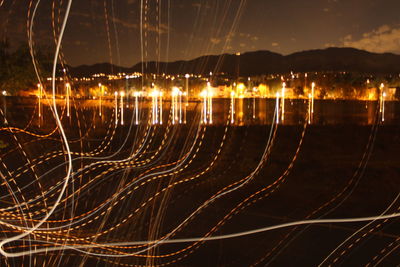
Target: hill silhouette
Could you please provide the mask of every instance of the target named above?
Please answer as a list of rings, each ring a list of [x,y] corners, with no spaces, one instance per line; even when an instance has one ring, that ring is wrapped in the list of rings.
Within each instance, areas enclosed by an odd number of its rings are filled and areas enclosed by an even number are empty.
[[[156,62],[154,61],[139,63],[129,68],[112,65],[108,63],[95,64],[90,66],[86,65],[69,68],[72,76],[89,76],[96,73],[115,74],[121,72],[129,73],[134,72],[142,72],[142,67],[144,67],[146,73],[184,74],[189,73],[206,75],[210,72],[217,73],[223,73],[229,76],[252,76],[266,74],[287,73],[291,71],[298,72],[335,71],[358,72],[373,74],[400,73],[400,56],[395,54],[390,53],[378,54],[352,48],[329,48],[325,49],[312,50],[294,53],[286,56],[276,53],[268,51],[257,51],[244,53],[240,55],[231,54],[213,55],[201,56],[192,60],[168,62]]]

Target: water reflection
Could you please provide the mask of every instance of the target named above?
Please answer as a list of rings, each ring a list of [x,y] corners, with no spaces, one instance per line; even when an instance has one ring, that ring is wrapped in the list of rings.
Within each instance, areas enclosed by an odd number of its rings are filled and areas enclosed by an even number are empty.
[[[98,127],[102,127],[101,122],[114,121],[117,116],[120,125],[141,124],[148,124],[155,108],[159,109],[155,118],[158,123],[168,120],[172,111],[176,114],[172,118],[179,119],[175,122],[183,120],[183,114],[185,110],[188,122],[193,123],[200,117],[208,125],[224,125],[228,123],[235,126],[256,125],[268,125],[273,123],[275,114],[281,125],[298,125],[307,122],[310,106],[309,100],[300,100],[286,99],[284,119],[282,122],[281,112],[276,115],[277,99],[253,98],[241,98],[215,99],[211,100],[207,97],[199,101],[189,101],[187,105],[178,98],[174,101],[167,99],[158,99],[157,103],[152,100],[136,95],[132,98],[117,97],[118,92],[112,100],[102,99],[102,117],[99,116],[99,100],[74,100],[74,104],[71,108],[70,118],[72,125],[78,116],[82,119],[91,118]],[[400,120],[400,102],[385,101],[384,113],[379,113],[380,106],[378,101],[314,100],[314,111],[312,115],[311,124],[322,125],[347,124],[362,125],[370,125],[376,122],[387,124],[398,124]],[[49,127],[55,123],[47,102],[40,99],[21,99],[14,97],[7,97],[7,103],[4,103],[3,111],[7,110],[7,119],[16,126],[27,124],[33,118],[34,124],[39,127]],[[57,102],[60,111],[64,110],[66,115],[65,99]],[[281,109],[281,102],[277,106]],[[384,114],[384,122],[381,121]]]

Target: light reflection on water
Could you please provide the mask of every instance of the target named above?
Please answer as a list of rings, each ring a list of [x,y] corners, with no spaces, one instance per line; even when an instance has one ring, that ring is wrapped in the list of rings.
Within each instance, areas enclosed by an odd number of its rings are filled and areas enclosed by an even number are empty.
[[[234,102],[234,110],[233,119],[228,119],[232,109],[231,99],[214,99],[212,103],[212,125],[222,125],[227,123],[227,121],[236,126],[255,125],[267,125],[272,123],[274,118],[276,103],[276,99],[250,98],[236,98]],[[314,113],[312,119],[312,124],[321,125],[349,124],[358,125],[370,125],[376,122],[382,122],[379,116],[378,101],[356,101],[334,100],[315,100]],[[103,117],[93,116],[99,111],[97,102],[93,100],[74,100],[71,109],[71,113],[72,119],[64,121],[71,125],[78,114],[86,119],[91,118],[96,119],[95,124],[99,127],[104,123],[111,121],[116,114],[114,101],[110,100],[103,100]],[[10,97],[7,101],[7,119],[15,125],[23,124],[30,120],[38,102],[31,100],[23,100]],[[288,125],[297,125],[302,124],[308,119],[307,115],[309,106],[308,100],[298,100],[286,99],[285,104],[285,120],[278,123]],[[385,102],[385,120],[384,124],[391,125],[400,123],[400,102]],[[151,122],[152,101],[141,98],[138,102],[139,104],[138,110],[140,115],[138,120],[139,124],[143,124]],[[188,123],[196,122],[196,118],[198,118],[202,111],[202,101],[190,101],[187,110]],[[124,112],[124,121],[125,125],[136,122],[136,101],[133,99],[126,103],[126,108]],[[171,101],[165,99],[163,103],[162,121],[167,121],[171,111]],[[42,104],[43,120],[49,124],[52,124],[52,115],[48,106]],[[62,110],[62,101],[59,105],[60,111]]]
[[[370,101],[315,100],[314,112],[312,118],[312,124],[325,125],[343,124],[366,125],[370,125],[377,121],[378,103]],[[271,99],[235,99],[235,105],[234,124],[239,126],[250,125],[257,125],[272,124],[275,112],[276,101]],[[307,117],[309,104],[307,100],[285,100],[285,112],[284,121],[279,124],[290,125],[302,124],[309,118]],[[385,124],[396,124],[400,122],[400,102],[385,102]],[[214,106],[214,123],[221,124],[225,122],[229,114],[229,100],[216,100]]]

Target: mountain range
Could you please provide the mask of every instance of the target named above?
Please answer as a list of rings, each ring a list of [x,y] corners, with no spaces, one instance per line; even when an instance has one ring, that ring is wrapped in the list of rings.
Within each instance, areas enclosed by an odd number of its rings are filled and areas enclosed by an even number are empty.
[[[207,75],[210,72],[219,73],[223,73],[230,76],[252,76],[265,74],[288,73],[292,71],[297,72],[336,71],[357,72],[373,74],[400,73],[400,55],[390,53],[378,54],[352,48],[326,48],[328,49],[312,50],[299,52],[288,55],[283,55],[268,51],[259,51],[243,53],[239,55],[232,54],[212,55],[202,56],[192,60],[168,62],[159,62],[151,61],[137,64],[131,67],[122,67],[106,63],[91,65],[83,65],[75,67],[69,67],[70,74],[75,77],[87,77],[97,73],[111,74],[141,72],[143,67],[146,73],[186,74],[186,73]]]

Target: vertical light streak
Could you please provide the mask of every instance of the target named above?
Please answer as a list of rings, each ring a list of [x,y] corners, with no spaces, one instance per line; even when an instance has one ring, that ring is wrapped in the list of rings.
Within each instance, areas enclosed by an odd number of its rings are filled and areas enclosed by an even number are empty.
[[[233,91],[231,91],[231,124],[234,124],[235,106],[235,92]]]
[[[175,124],[176,115],[175,112],[175,94],[174,89],[176,88],[173,88],[171,94],[171,101],[172,117],[172,124]]]
[[[380,86],[380,113],[384,112],[383,111],[383,94],[385,85],[382,83]]]
[[[171,96],[171,101],[172,117],[172,124],[175,124],[175,107],[174,100],[174,96]]]
[[[276,124],[279,124],[280,112],[280,107],[279,109],[280,103],[280,95],[278,91],[276,94]]]
[[[159,120],[161,126],[163,123],[163,93],[164,92],[160,91],[159,96],[160,100],[159,101],[159,106],[160,118]]]
[[[176,123],[178,120],[180,124],[182,120],[182,113],[181,98],[182,92],[177,87],[173,87],[172,92],[172,110],[173,120],[173,124],[177,124]]]
[[[125,93],[126,92],[122,91],[120,93],[120,111],[121,121],[121,125],[124,125],[124,99]]]
[[[209,113],[209,124],[213,124],[213,94],[210,90],[208,93],[208,97]]]
[[[206,97],[208,101],[207,105],[208,105],[207,113],[208,117],[208,123],[211,124],[213,123],[213,119],[212,100],[213,95],[212,94],[211,88],[211,84],[209,81],[207,84],[207,88]],[[206,119],[207,121],[207,118]]]
[[[4,121],[5,125],[7,122],[7,110],[6,99],[7,93],[4,89],[2,92],[3,98],[3,107]]]
[[[71,88],[69,83],[66,83],[66,97],[67,113],[67,117],[70,117],[70,88]]]
[[[283,122],[285,119],[285,98],[286,84],[284,81],[282,84],[282,106],[281,121]]]
[[[152,103],[151,107],[152,107],[151,117],[152,121],[152,125],[156,124],[155,123],[155,102],[154,95],[154,91],[150,94]]]
[[[205,89],[203,92],[202,90],[201,96],[203,99],[202,121],[205,124],[207,124],[207,92]]]
[[[200,95],[201,98],[203,98],[202,117],[201,119],[204,124],[212,124],[213,122],[213,94],[210,86],[211,86],[209,81],[207,84],[207,88],[202,91]]]
[[[309,94],[308,109],[308,124],[311,124],[312,117],[311,108],[312,96],[313,95]]]
[[[37,85],[38,89],[38,115],[39,119],[41,118],[42,114],[42,106],[41,102],[42,96],[42,87],[40,83]]]
[[[128,109],[130,105],[130,97],[131,95],[129,93],[129,77],[130,76],[126,75],[125,80],[126,81],[125,88],[125,92],[127,92],[126,97],[127,98],[126,101],[126,108]]]
[[[158,99],[159,95],[157,90],[155,93],[154,99],[155,97],[155,124],[158,124],[158,113],[159,115],[158,108]]]
[[[386,94],[385,91],[382,95],[382,122],[386,121],[385,120],[385,102]]]
[[[99,99],[99,115],[101,118],[102,114],[102,88],[103,88],[101,83],[98,84],[100,94]]]
[[[139,107],[138,108],[139,103],[138,98],[140,93],[139,92],[135,92],[134,94],[135,98],[135,124],[138,125],[139,123],[139,117],[138,119],[139,113],[138,115]]]
[[[158,110],[162,108],[161,99],[161,92],[156,89],[151,92],[152,104],[152,123],[153,125],[158,124],[161,119],[159,119],[159,114],[161,114],[161,112],[162,111]],[[160,105],[159,102],[159,98],[160,100]]]
[[[179,123],[182,124],[182,93],[180,90],[179,95]]]
[[[311,105],[311,112],[312,116],[314,113],[314,107],[315,91],[315,84],[313,81],[312,86],[312,90],[311,95],[312,93],[311,98],[312,98]]]
[[[189,105],[189,81],[190,75],[188,74],[185,75],[186,81],[186,85],[185,102],[184,118],[184,122],[186,125],[187,121],[187,109]]]
[[[118,92],[114,92],[114,104],[115,120],[115,125],[118,125]]]
[[[256,92],[257,90],[254,86],[253,91],[253,120],[256,119]]]

